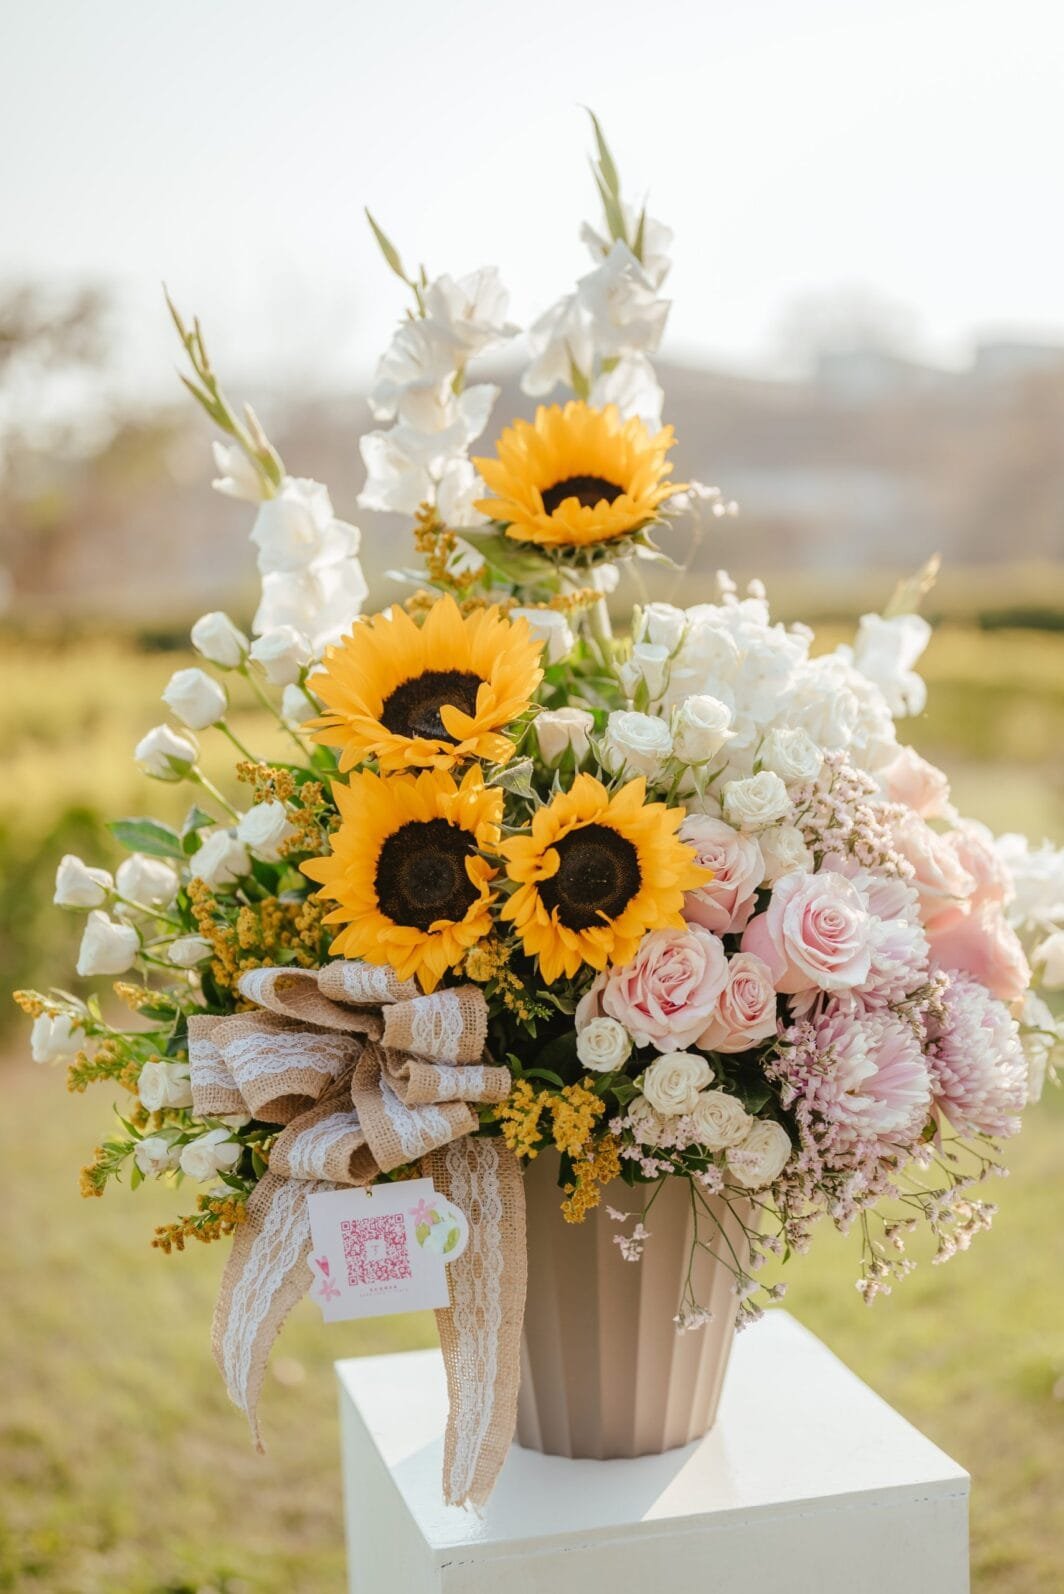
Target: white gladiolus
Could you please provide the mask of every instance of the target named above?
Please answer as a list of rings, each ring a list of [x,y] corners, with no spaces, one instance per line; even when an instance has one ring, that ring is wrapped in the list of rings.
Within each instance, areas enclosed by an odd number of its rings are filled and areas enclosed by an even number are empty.
[[[164,860],[141,854],[133,854],[119,865],[116,878],[117,891],[121,896],[134,904],[154,908],[165,908],[172,902],[179,888],[179,877],[176,870]]]
[[[576,1049],[579,1061],[587,1068],[595,1072],[607,1072],[621,1069],[632,1051],[632,1043],[628,1034],[620,1023],[610,1017],[596,1017],[577,1033]]]
[[[655,702],[663,696],[668,686],[669,670],[669,650],[661,644],[642,642],[634,645],[630,657],[618,668],[618,676],[629,698],[634,699],[641,684],[645,685],[649,702]]]
[[[784,1169],[790,1157],[792,1148],[788,1135],[780,1124],[771,1120],[757,1120],[745,1139],[726,1152],[726,1162],[732,1178],[745,1188],[755,1190],[761,1189],[772,1183]]]
[[[317,705],[298,684],[291,682],[285,686],[282,694],[281,715],[286,725],[293,729],[298,729],[309,720],[318,716],[320,711]]]
[[[287,477],[276,495],[261,503],[250,537],[258,550],[258,565],[261,573],[287,573],[303,569],[330,551],[358,552],[358,530],[336,520],[327,487],[312,480]]]
[[[263,478],[239,445],[227,445],[219,441],[214,441],[212,447],[215,463],[220,475],[211,482],[212,487],[223,495],[251,502],[262,502],[264,495]]]
[[[347,557],[338,562],[323,561],[296,573],[269,573],[262,578],[262,596],[252,624],[256,633],[267,633],[287,624],[309,638],[314,656],[319,657],[325,646],[336,641],[349,630],[359,615],[369,591],[358,558]]]
[[[853,652],[853,666],[880,688],[894,717],[921,713],[926,704],[926,684],[913,669],[931,638],[931,627],[924,618],[916,614],[901,614],[888,619],[876,614],[867,614],[861,617]]]
[[[303,670],[312,658],[312,647],[308,637],[291,625],[281,625],[259,636],[250,648],[250,657],[262,667],[270,682],[275,685],[286,686],[296,684]]]
[[[216,830],[204,837],[199,848],[190,861],[190,877],[200,879],[212,887],[230,885],[250,872],[251,862],[247,848],[239,838],[226,830]]]
[[[199,618],[193,626],[191,632],[191,641],[196,650],[209,662],[220,668],[227,669],[239,668],[248,655],[250,644],[246,636],[223,611],[212,611]]]
[[[179,968],[188,969],[193,968],[210,956],[213,950],[210,943],[201,936],[193,934],[175,939],[167,949],[167,956],[170,963]]]
[[[140,949],[140,939],[136,928],[113,921],[102,910],[93,910],[89,915],[81,941],[76,967],[78,975],[82,977],[124,973],[131,967]]]
[[[578,765],[586,756],[589,749],[589,735],[594,726],[594,717],[588,710],[572,707],[567,707],[555,710],[543,710],[535,717],[534,726],[541,756],[546,763],[553,764],[561,759],[567,748],[571,747]]]
[[[144,1138],[138,1142],[133,1153],[136,1166],[144,1177],[158,1176],[177,1167],[179,1162],[180,1152],[169,1139],[161,1135],[153,1135]]]
[[[113,886],[112,876],[108,871],[88,866],[76,855],[68,854],[63,856],[57,868],[53,901],[58,906],[86,909],[102,906]]]
[[[756,775],[742,780],[730,781],[724,786],[723,807],[725,819],[736,828],[745,831],[759,831],[791,816],[792,804],[785,785],[778,775],[766,770]]]
[[[676,1116],[689,1113],[695,1109],[700,1093],[713,1080],[713,1070],[705,1058],[695,1053],[679,1051],[661,1055],[647,1068],[641,1083],[643,1095],[655,1110],[665,1116]]]
[[[673,727],[675,756],[684,764],[695,765],[706,763],[720,752],[732,735],[730,728],[732,714],[729,706],[711,695],[699,694],[687,698],[676,711]]]
[[[36,1063],[45,1063],[67,1059],[76,1055],[83,1043],[81,1028],[70,1015],[63,1013],[52,1015],[41,1012],[34,1021],[31,1032],[31,1056]]]
[[[550,665],[564,661],[574,649],[575,639],[565,615],[559,611],[548,609],[517,607],[510,612],[510,619],[524,619],[536,640],[543,644],[545,652],[545,664]]]
[[[280,858],[283,845],[295,832],[295,827],[290,823],[283,803],[274,799],[257,805],[242,816],[237,826],[237,836],[254,854],[267,861],[276,861]]]
[[[241,1146],[230,1138],[230,1129],[220,1128],[208,1132],[185,1146],[180,1153],[180,1167],[187,1176],[202,1181],[216,1177],[219,1173],[233,1168],[241,1154]]]
[[[1064,930],[1058,929],[1048,936],[1035,950],[1033,957],[1034,963],[1041,968],[1041,978],[1043,986],[1052,990],[1064,989]]]
[[[603,762],[612,773],[624,772],[628,777],[643,776],[650,780],[658,779],[673,751],[672,736],[668,725],[663,719],[634,711],[620,710],[609,714],[603,748]]]
[[[144,772],[154,778],[166,781],[180,781],[188,776],[198,757],[198,745],[193,737],[179,734],[166,724],[153,727],[137,744],[134,751],[134,760]]]
[[[138,1098],[148,1112],[156,1112],[167,1108],[178,1109],[190,1107],[193,1101],[188,1063],[149,1062],[144,1064],[138,1077]]]
[[[760,761],[763,768],[779,776],[787,785],[815,781],[823,763],[823,753],[803,727],[778,727],[769,732],[760,750]]]

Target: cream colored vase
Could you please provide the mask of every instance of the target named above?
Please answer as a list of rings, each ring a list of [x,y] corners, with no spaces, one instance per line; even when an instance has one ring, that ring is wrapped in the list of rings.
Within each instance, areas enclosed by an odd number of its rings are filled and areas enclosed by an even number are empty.
[[[633,1228],[608,1218],[605,1207],[641,1213],[650,1186],[631,1188],[619,1180],[605,1190],[603,1204],[579,1224],[567,1224],[561,1214],[557,1156],[542,1154],[526,1170],[528,1273],[517,1439],[523,1447],[565,1457],[603,1459],[658,1454],[703,1436],[715,1420],[734,1333],[737,1307],[733,1273],[702,1250],[696,1251],[692,1276],[695,1299],[714,1313],[711,1323],[680,1335],[674,1323],[690,1261],[693,1220],[688,1182],[670,1178],[657,1196],[645,1223],[650,1235],[640,1262],[625,1261],[614,1237]],[[709,1203],[744,1265],[749,1249],[741,1223],[722,1201]],[[718,1254],[726,1248],[705,1217],[699,1231]],[[752,1206],[741,1219],[752,1222]]]

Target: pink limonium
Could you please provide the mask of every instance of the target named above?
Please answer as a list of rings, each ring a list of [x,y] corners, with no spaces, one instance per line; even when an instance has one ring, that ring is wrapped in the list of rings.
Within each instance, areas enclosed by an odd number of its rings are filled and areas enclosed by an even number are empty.
[[[1017,1024],[1003,1004],[993,998],[976,978],[960,972],[951,974],[943,998],[944,1017],[936,1027],[928,1053],[936,1107],[958,1134],[1012,1135],[1019,1130],[1019,1114],[1027,1099],[1027,1068]]]

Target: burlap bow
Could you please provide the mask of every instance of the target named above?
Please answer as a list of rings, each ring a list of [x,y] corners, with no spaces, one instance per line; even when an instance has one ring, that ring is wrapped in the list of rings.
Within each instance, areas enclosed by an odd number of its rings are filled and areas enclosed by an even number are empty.
[[[288,1313],[309,1287],[310,1229],[306,1193],[371,1183],[378,1175],[413,1162],[469,1220],[470,1238],[464,1254],[448,1268],[452,1305],[436,1312],[451,1399],[444,1455],[444,1495],[449,1504],[482,1504],[490,1493],[511,1441],[515,1424],[526,1275],[524,1192],[517,1160],[498,1139],[473,1136],[479,1121],[470,1104],[501,1101],[510,1092],[510,1071],[483,1061],[488,1016],[482,992],[473,985],[426,995],[385,968],[339,961],[317,971],[260,968],[241,977],[239,990],[261,1010],[228,1017],[197,1016],[189,1020],[189,1057],[194,1110],[203,1117],[243,1113],[284,1128],[271,1149],[269,1169],[248,1201],[247,1220],[236,1232],[215,1313],[212,1345],[231,1397],[246,1413],[260,1449],[256,1411],[270,1349]]]

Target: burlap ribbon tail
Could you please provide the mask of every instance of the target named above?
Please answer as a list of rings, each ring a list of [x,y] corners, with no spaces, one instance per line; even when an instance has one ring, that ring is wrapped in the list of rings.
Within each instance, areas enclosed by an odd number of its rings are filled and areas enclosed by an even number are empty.
[[[260,1450],[257,1409],[270,1349],[288,1313],[309,1287],[310,1226],[307,1193],[370,1184],[381,1174],[414,1163],[469,1220],[470,1239],[463,1256],[448,1266],[452,1305],[436,1312],[446,1371],[450,1406],[444,1450],[444,1496],[449,1504],[482,1504],[490,1494],[515,1430],[526,1278],[524,1193],[519,1164],[501,1141],[472,1134],[479,1124],[474,1105],[502,1101],[510,1090],[509,1070],[484,1061],[488,1012],[481,991],[473,985],[425,995],[387,969],[339,961],[319,970],[259,969],[241,976],[240,990],[258,1009],[231,1016],[195,1016],[189,1020],[189,1058],[194,1111],[209,1118],[245,1113],[283,1127],[235,1236],[215,1312],[211,1344],[231,1397],[246,1414]]]

